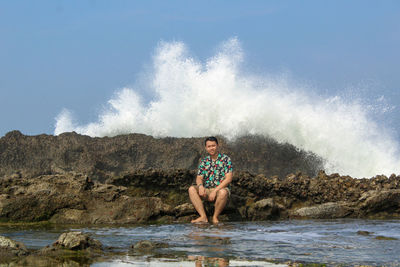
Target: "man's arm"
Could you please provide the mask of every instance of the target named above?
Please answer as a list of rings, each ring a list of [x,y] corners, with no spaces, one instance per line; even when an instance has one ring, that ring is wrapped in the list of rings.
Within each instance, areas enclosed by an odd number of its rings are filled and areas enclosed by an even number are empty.
[[[226,187],[232,182],[233,172],[227,172],[229,173],[225,173],[225,178],[215,189],[215,191],[217,191],[221,189]]]
[[[198,186],[203,184],[203,176],[197,175],[196,180],[196,185]]]
[[[205,187],[204,189],[203,182],[203,176],[197,175],[196,179],[196,183],[198,187],[199,193],[199,195],[203,197],[206,196]]]
[[[209,198],[210,201],[214,201],[216,197],[217,192],[223,188],[227,187],[229,184],[230,183],[232,182],[233,172],[227,172],[229,173],[225,173],[225,179],[210,193]]]

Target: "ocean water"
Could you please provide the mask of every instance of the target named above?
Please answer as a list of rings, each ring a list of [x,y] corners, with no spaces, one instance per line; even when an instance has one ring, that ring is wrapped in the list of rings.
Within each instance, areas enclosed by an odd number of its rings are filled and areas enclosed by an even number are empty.
[[[392,111],[394,107],[381,94],[367,104],[364,99],[346,95],[328,95],[322,96],[314,92],[313,88],[305,84],[293,83],[284,75],[260,75],[247,70],[244,54],[238,39],[234,38],[223,43],[213,56],[204,61],[196,59],[183,42],[161,42],[155,51],[151,69],[143,72],[135,86],[118,90],[98,116],[98,120],[81,125],[68,109],[62,110],[56,119],[55,134],[72,131],[91,136],[111,136],[130,133],[141,133],[159,137],[171,136],[178,137],[197,137],[213,135],[221,135],[233,140],[239,136],[251,134],[267,136],[283,143],[289,143],[300,149],[313,152],[325,160],[325,168],[328,173],[338,172],[343,175],[350,175],[357,178],[370,177],[380,174],[400,173],[400,157],[399,144],[392,130],[383,124],[375,114],[379,113],[381,118]],[[354,88],[355,93],[359,88]]]
[[[210,224],[204,225],[181,224],[128,226],[114,227],[95,227],[75,228],[58,226],[50,229],[26,229],[0,227],[0,234],[22,242],[29,248],[37,249],[53,243],[63,231],[82,231],[101,241],[105,246],[114,248],[112,250],[121,253],[117,257],[101,262],[95,263],[91,266],[218,266],[218,261],[220,266],[267,266],[275,266],[272,262],[277,263],[281,266],[288,261],[294,261],[304,263],[322,263],[332,266],[354,266],[359,265],[382,266],[400,266],[400,220],[370,220],[343,219],[339,220],[299,220],[256,222],[230,222],[215,226]],[[165,243],[169,247],[156,250],[146,254],[136,254],[129,251],[129,247],[142,239]],[[368,231],[370,235],[359,235],[357,231]],[[394,240],[381,240],[379,236],[389,237]]]

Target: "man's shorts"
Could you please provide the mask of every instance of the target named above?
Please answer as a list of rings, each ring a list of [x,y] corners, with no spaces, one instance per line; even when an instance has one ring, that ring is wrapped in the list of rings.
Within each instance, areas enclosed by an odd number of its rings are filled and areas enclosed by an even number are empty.
[[[215,188],[205,188],[205,190],[208,197],[210,194]],[[228,193],[228,200],[230,199],[231,193],[230,188],[226,187],[222,189],[225,189]],[[194,185],[197,191],[198,193],[199,191],[199,187],[198,185]]]

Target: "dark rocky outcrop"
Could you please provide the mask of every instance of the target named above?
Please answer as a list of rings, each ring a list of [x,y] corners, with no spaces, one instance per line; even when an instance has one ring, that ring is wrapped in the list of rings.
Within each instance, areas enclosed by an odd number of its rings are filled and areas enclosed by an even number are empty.
[[[196,168],[200,159],[204,154],[203,138],[155,138],[141,134],[131,134],[112,137],[94,138],[73,133],[65,133],[58,136],[47,135],[29,136],[24,135],[17,131],[13,131],[0,138],[0,177],[33,177],[50,174],[60,174],[72,171],[88,175],[93,179],[101,181],[134,171],[150,169],[181,169],[192,170]],[[221,137],[220,142],[223,151],[230,155],[234,162],[235,169],[269,176],[276,175],[283,177],[289,173],[299,170],[313,176],[322,166],[322,161],[313,155],[299,150],[288,144],[280,144],[268,138],[252,136],[240,138],[233,142],[229,142]]]

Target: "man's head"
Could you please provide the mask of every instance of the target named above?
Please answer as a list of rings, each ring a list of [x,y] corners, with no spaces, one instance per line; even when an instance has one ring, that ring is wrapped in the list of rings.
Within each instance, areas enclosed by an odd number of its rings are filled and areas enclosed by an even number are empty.
[[[207,137],[205,140],[205,145],[206,151],[211,155],[209,156],[214,156],[218,154],[218,141],[216,137],[210,136],[212,137]]]

